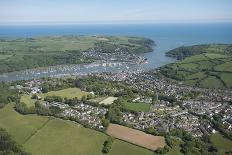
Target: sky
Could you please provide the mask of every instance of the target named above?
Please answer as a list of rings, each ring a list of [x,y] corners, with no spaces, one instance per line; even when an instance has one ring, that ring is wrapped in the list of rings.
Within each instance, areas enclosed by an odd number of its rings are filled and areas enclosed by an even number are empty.
[[[128,23],[133,22],[137,23],[156,22],[209,22],[232,21],[232,0],[0,0],[0,23],[99,23],[103,22],[108,23]]]

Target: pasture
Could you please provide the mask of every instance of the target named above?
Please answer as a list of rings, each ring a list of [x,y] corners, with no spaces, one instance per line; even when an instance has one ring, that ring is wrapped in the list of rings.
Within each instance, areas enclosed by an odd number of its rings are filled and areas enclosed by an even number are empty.
[[[42,99],[43,98],[47,96],[59,96],[63,98],[65,98],[65,97],[69,99],[71,99],[77,97],[79,99],[83,98],[82,97],[82,96],[90,94],[88,92],[82,91],[78,88],[68,88],[66,89],[65,89],[57,91],[51,91],[47,93],[41,94]]]
[[[231,57],[224,55],[220,54],[206,53],[207,54],[202,54],[188,57],[181,61],[175,62],[177,63],[166,65],[168,66],[161,67],[161,72],[166,76],[182,82],[187,85],[193,86],[197,86],[205,88],[218,88],[222,89],[227,88],[232,88],[232,64]]]
[[[74,122],[54,118],[50,118],[46,116],[28,115],[22,115],[14,110],[14,104],[12,103],[7,105],[2,109],[0,109],[0,127],[6,129],[18,143],[24,147],[26,151],[31,153],[34,155],[55,155],[59,154],[66,155],[80,154],[85,155],[102,155],[101,151],[103,144],[107,137],[104,133],[98,132],[84,127]],[[153,152],[138,146],[119,140],[115,140],[109,153],[109,155],[131,155],[129,154],[138,155],[152,155]]]
[[[7,105],[2,109],[0,109],[0,127],[5,128],[13,137],[18,143],[22,144],[32,135],[37,131],[37,129],[44,125],[49,119],[48,117],[44,117],[35,115],[22,115],[18,113],[14,110],[14,105],[15,104],[11,103]]]
[[[106,133],[114,137],[128,142],[151,150],[156,150],[157,148],[161,148],[165,146],[165,141],[164,137],[160,136],[155,136],[148,134],[144,133],[144,132],[126,127],[120,125],[114,124],[110,124],[107,129]]]
[[[148,103],[135,103],[125,102],[125,108],[129,110],[136,111],[134,112],[145,111],[146,112],[150,110],[150,104]]]

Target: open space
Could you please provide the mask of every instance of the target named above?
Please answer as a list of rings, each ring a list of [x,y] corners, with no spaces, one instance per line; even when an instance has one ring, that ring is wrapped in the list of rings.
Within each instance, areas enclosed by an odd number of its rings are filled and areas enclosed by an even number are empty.
[[[164,137],[160,136],[155,136],[148,134],[144,133],[144,132],[126,127],[120,125],[114,124],[110,124],[108,128],[107,129],[107,134],[108,134],[116,138],[132,143],[143,147],[152,150],[156,150],[157,148],[161,148],[165,146],[165,141]]]
[[[14,104],[12,103],[7,105],[2,109],[0,109],[0,127],[6,129],[18,143],[22,145],[26,150],[34,155],[58,155],[56,154],[69,155],[77,154],[86,155],[102,155],[101,150],[104,142],[107,138],[107,135],[97,131],[85,128],[78,124],[70,121],[34,115],[22,115],[14,110]],[[109,155],[131,155],[129,154],[138,155],[152,155],[153,153],[148,150],[129,143],[124,142],[120,140],[115,140],[111,149]],[[120,151],[123,150],[123,152]]]
[[[101,104],[107,105],[111,104],[116,100],[117,100],[117,97],[109,97],[105,99],[98,103]]]
[[[151,104],[147,103],[135,103],[125,102],[125,108],[129,110],[131,110],[137,112],[142,111],[146,111],[146,112],[150,110],[150,108]]]
[[[211,140],[214,145],[218,150],[218,154],[220,155],[224,155],[226,152],[231,151],[232,151],[232,141],[226,138],[221,134],[219,133],[215,133],[217,134],[212,134],[211,136]]]
[[[82,97],[82,96],[90,94],[88,92],[82,91],[78,88],[67,88],[69,89],[65,89],[57,91],[51,91],[47,93],[41,94],[42,99],[43,98],[47,96],[59,96],[63,98],[65,98],[65,97],[69,99],[72,99],[76,97],[79,99],[83,98]]]

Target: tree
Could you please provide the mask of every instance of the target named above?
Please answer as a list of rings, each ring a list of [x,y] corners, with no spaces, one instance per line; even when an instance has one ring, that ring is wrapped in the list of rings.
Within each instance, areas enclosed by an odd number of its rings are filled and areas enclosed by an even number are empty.
[[[105,127],[109,127],[108,126],[110,122],[108,119],[103,118],[101,121],[103,126]]]
[[[31,98],[32,99],[37,99],[39,97],[35,94],[33,94]]]
[[[22,155],[29,155],[28,153],[24,151],[22,147],[17,144],[7,132],[7,131],[1,128],[0,129],[0,154],[5,155],[12,155],[10,154],[15,155],[13,154]]]
[[[49,90],[49,86],[47,85],[43,85],[42,88],[42,93],[47,93]]]
[[[104,153],[108,153],[110,150],[112,146],[114,139],[114,138],[110,136],[111,137],[107,137],[109,138],[104,142],[102,152]]]
[[[33,107],[27,107],[27,105],[23,102],[18,102],[20,103],[16,103],[15,108],[16,111],[22,114],[34,114],[35,112],[35,108]]]

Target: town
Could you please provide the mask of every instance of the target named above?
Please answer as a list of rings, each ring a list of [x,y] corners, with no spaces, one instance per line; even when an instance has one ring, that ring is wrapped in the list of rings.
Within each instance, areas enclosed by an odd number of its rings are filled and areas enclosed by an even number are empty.
[[[149,111],[130,112],[126,111],[122,113],[122,124],[139,130],[146,131],[151,127],[155,129],[157,133],[166,133],[173,129],[180,128],[190,133],[195,137],[200,137],[205,134],[209,134],[217,132],[217,131],[211,121],[215,115],[222,115],[222,121],[226,130],[231,131],[232,129],[232,107],[231,103],[232,99],[232,94],[231,90],[217,90],[198,88],[191,87],[168,81],[158,78],[157,73],[158,71],[154,70],[154,71],[145,72],[141,71],[133,72],[107,73],[93,74],[88,76],[96,76],[96,77],[106,81],[117,81],[122,82],[132,87],[145,92],[149,91],[153,92],[156,91],[156,98],[154,104],[151,97],[145,96],[135,97],[132,102],[133,104],[137,104],[137,102],[143,103],[151,105]],[[42,102],[47,107],[53,106],[62,109],[59,117],[65,117],[72,118],[79,121],[84,122],[91,128],[102,130],[105,128],[101,121],[108,111],[108,108],[101,106],[94,106],[86,104],[80,100],[74,107],[61,102]],[[25,85],[31,90],[30,94],[38,94],[38,98],[41,91],[41,85],[44,80],[33,80],[25,83]],[[158,92],[161,92],[167,96],[175,96],[175,105],[170,101],[160,98]],[[209,119],[202,119],[202,116],[207,116]],[[16,87],[20,89],[20,85]],[[197,94],[195,96],[189,94]]]

